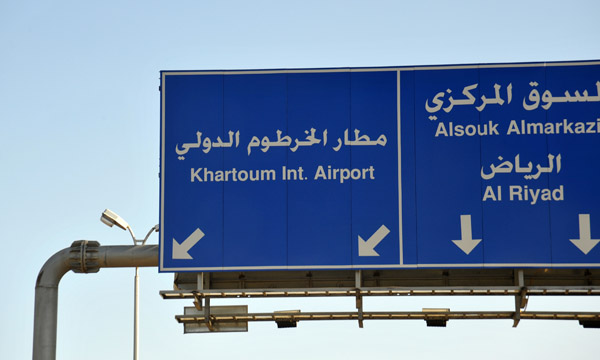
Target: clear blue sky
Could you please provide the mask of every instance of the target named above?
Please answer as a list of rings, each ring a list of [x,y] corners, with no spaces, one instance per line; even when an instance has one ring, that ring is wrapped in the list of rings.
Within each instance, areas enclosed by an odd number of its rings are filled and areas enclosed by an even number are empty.
[[[598,20],[600,4],[597,0],[550,1],[263,1],[25,1],[0,1],[0,166],[0,217],[3,251],[0,275],[4,287],[1,298],[0,359],[23,359],[31,357],[35,279],[41,266],[52,254],[79,239],[99,240],[102,245],[131,244],[128,233],[104,226],[98,219],[106,207],[118,212],[140,235],[158,222],[159,120],[159,70],[378,66],[600,59]],[[251,323],[249,333],[235,334],[183,335],[182,326],[173,320],[191,301],[162,301],[157,292],[172,288],[172,274],[158,274],[156,269],[141,269],[141,359],[218,357],[251,359],[362,358],[369,355],[382,359],[405,357],[458,359],[481,357],[495,359],[512,357],[597,359],[598,330],[583,330],[576,322],[524,322],[515,330],[510,321],[454,321],[446,329],[426,328],[424,322],[366,322],[363,330],[353,322],[300,323],[297,329],[277,330],[274,323]],[[97,274],[67,274],[60,284],[57,358],[62,359],[130,359],[132,344],[133,269],[103,269]],[[458,299],[437,298],[365,299],[366,310],[419,310],[424,307],[449,307],[454,310],[512,309],[513,298]],[[224,304],[249,304],[251,312],[291,309],[353,311],[354,300],[275,300],[229,301]],[[600,310],[597,299],[532,299],[528,310]]]

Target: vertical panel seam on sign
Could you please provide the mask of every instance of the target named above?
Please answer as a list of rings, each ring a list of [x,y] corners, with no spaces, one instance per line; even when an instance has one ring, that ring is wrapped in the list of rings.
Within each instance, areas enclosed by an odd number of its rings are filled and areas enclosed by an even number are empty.
[[[552,210],[551,212],[552,207],[551,202],[548,202],[548,227],[550,242],[550,266],[553,267],[554,261],[554,253],[552,227]],[[548,89],[548,68],[546,63],[544,62],[543,66],[544,68],[544,81],[545,89]],[[549,153],[549,138],[548,134],[545,134],[546,155],[550,154]],[[548,123],[549,119],[549,111],[546,110],[544,113],[545,120],[544,125]],[[551,174],[547,174],[547,181],[548,189],[550,189],[550,180]]]
[[[284,181],[285,187],[285,202],[286,200],[285,209],[285,251],[286,257],[285,266],[286,270],[290,265],[289,260],[289,186],[288,181]],[[289,136],[289,117],[288,113],[289,109],[288,105],[289,103],[289,72],[284,73],[285,77],[285,124],[286,122],[285,134]],[[285,150],[285,168],[287,172],[289,165],[289,150]]]
[[[397,180],[398,184],[398,225],[399,247],[399,261],[400,265],[404,265],[403,252],[403,244],[402,221],[402,203],[401,160],[401,122],[400,101],[401,97],[400,92],[401,91],[400,84],[400,72],[398,69],[397,74],[397,82],[396,86],[397,94],[396,102],[397,110],[397,156],[398,178]]]
[[[417,179],[417,126],[416,122],[417,106],[416,86],[417,76],[416,67],[412,71],[412,78],[411,87],[413,95],[412,106],[412,117],[410,120],[412,123],[412,131],[413,141],[412,145],[413,175],[412,179],[413,181],[413,188],[414,200],[412,204],[414,207],[414,240],[415,246],[414,250],[415,262],[415,267],[419,268],[419,230],[418,226],[419,222],[418,211],[419,211],[417,187],[418,186]]]
[[[222,228],[221,247],[222,249],[221,264],[222,271],[225,267],[225,188],[226,182],[222,182]],[[221,118],[223,133],[225,126],[225,75],[221,75],[222,81],[222,113]],[[225,170],[225,153],[226,152],[222,151],[222,170]],[[220,149],[223,150],[223,148]]]
[[[350,212],[350,248],[349,246],[350,254],[350,264],[354,266],[353,249],[353,237],[354,239],[353,230],[353,184],[354,180],[350,179],[350,207],[349,205]],[[350,129],[352,129],[352,77],[352,72],[348,68],[348,77],[349,85],[348,83],[349,115],[349,121]],[[352,169],[353,165],[353,160],[352,156],[354,148],[350,147],[350,164],[349,168]]]
[[[485,214],[483,201],[481,200],[479,202],[480,205],[479,208],[481,216],[480,222],[481,226],[481,263],[485,265],[485,244],[486,242],[484,238],[484,220]],[[479,157],[480,161],[479,168],[483,168],[483,150],[484,146],[483,141],[483,136],[479,134]],[[478,99],[481,92],[481,68],[479,65],[477,68],[478,85],[477,87],[478,95],[477,93]],[[482,193],[484,184],[481,176],[479,176],[480,188],[479,200],[482,199]],[[482,112],[478,110],[478,121],[477,126],[480,126],[482,123]]]

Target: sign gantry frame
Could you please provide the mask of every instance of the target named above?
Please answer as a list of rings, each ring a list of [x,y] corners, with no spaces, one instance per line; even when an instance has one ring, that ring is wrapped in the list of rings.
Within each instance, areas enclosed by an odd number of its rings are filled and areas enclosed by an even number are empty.
[[[382,273],[378,270],[293,272],[287,272],[282,280],[277,272],[197,273],[178,273],[175,277],[174,290],[159,292],[164,299],[192,299],[195,305],[183,315],[177,315],[176,320],[186,326],[201,326],[206,331],[189,331],[193,332],[232,331],[230,326],[222,328],[214,324],[222,323],[230,325],[234,323],[244,324],[245,330],[249,321],[275,321],[280,327],[295,326],[298,321],[325,320],[356,320],[362,329],[364,320],[425,320],[428,326],[444,326],[448,320],[469,320],[512,319],[515,328],[521,320],[576,320],[586,328],[600,327],[600,312],[525,311],[530,296],[600,296],[600,271],[596,269],[485,269],[474,275],[462,269],[446,270],[388,270]],[[514,311],[452,311],[448,309],[424,309],[420,312],[367,312],[363,310],[363,298],[383,296],[507,296],[514,297]],[[289,298],[294,297],[355,297],[356,312],[335,312],[303,313],[299,311],[279,311],[271,313],[248,313],[246,309],[217,306],[217,314],[212,313],[211,300],[222,299],[263,298]],[[307,287],[287,288],[281,286],[304,283]],[[431,286],[413,286],[416,281]],[[320,287],[333,282],[340,286]],[[378,282],[388,286],[367,286]],[[397,286],[389,286],[393,281]]]
[[[175,272],[175,290],[160,292],[165,299],[193,299],[196,305],[179,318],[191,332],[244,330],[248,321],[275,320],[282,328],[304,320],[343,319],[363,320],[378,318],[421,318],[431,326],[445,324],[448,319],[511,318],[515,327],[521,319],[577,319],[585,327],[600,327],[596,313],[524,311],[529,296],[599,295],[600,257],[600,188],[594,185],[600,173],[600,61],[586,61],[364,68],[197,71],[161,71],[161,168],[159,272]],[[485,296],[496,295],[515,297],[514,311],[460,313],[436,309],[412,313],[364,313],[363,297],[415,295]],[[228,308],[210,305],[211,298],[354,296],[357,312],[320,314],[293,313],[247,314],[247,308]]]

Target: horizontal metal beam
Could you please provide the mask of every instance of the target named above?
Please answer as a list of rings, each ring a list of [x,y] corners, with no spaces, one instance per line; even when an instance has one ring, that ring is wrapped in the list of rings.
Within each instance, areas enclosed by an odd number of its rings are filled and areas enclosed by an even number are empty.
[[[514,319],[514,312],[480,311],[459,312],[453,311],[448,312],[364,312],[360,314],[357,312],[334,312],[284,313],[286,312],[268,313],[230,314],[212,315],[210,320],[213,322],[226,321],[273,321],[278,322],[285,321],[290,322],[318,320],[357,320],[361,315],[363,320],[477,320],[510,319]],[[520,312],[520,318],[530,320],[568,320],[591,321],[600,321],[600,312]],[[180,323],[204,323],[206,320],[204,316],[196,315],[178,315],[174,317]]]
[[[228,290],[206,290],[192,291],[188,290],[160,291],[160,295],[165,299],[192,299],[199,296],[206,298],[241,298],[264,297],[309,297],[370,296],[506,296],[527,295],[546,295],[559,296],[574,295],[579,296],[600,295],[600,287],[595,286],[587,287],[531,287],[524,289],[518,287],[480,288],[447,287],[435,288],[336,288],[320,289],[316,288],[306,289],[265,289],[243,290],[236,289]]]
[[[194,273],[174,273],[174,289],[191,291],[199,289],[197,281],[199,273],[203,275],[203,285],[200,289],[225,290],[233,289],[242,290],[268,289],[343,288],[362,287],[397,288],[472,287],[530,287],[534,286],[547,287],[577,287],[600,286],[600,269],[586,269],[582,268],[570,269],[555,268],[547,269],[526,268],[522,269],[496,269],[486,268],[482,269],[396,269],[360,270],[360,286],[356,285],[356,270],[326,270],[302,271],[298,270],[276,271],[218,272]]]

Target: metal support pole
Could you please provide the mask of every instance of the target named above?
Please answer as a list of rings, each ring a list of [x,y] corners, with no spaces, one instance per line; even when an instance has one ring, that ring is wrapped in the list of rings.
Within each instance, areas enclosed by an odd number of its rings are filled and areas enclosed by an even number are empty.
[[[134,360],[138,360],[139,352],[139,268],[135,266],[135,276],[134,283],[135,281],[134,302],[134,335],[133,344],[134,342],[133,351],[133,356]]]
[[[194,296],[194,305],[197,311],[203,311],[203,296],[202,294],[198,295],[195,291]]]
[[[210,297],[206,297],[204,300],[204,310],[205,322],[208,328],[211,332],[214,331],[213,323],[211,315],[210,301]]]
[[[134,311],[133,350],[133,360],[138,360],[139,356],[139,270],[137,266],[135,268],[134,293]],[[143,246],[153,231],[158,231],[158,225],[151,228],[144,239],[137,239],[131,227],[127,224],[127,229],[130,233],[135,246]]]
[[[363,323],[364,318],[363,315],[363,299],[361,293],[360,295],[360,290],[357,290],[356,297],[356,307],[358,311],[358,317],[357,317],[359,328],[363,328],[364,324]]]
[[[70,249],[63,249],[48,259],[39,274],[37,279],[35,293],[34,327],[33,346],[33,360],[54,360],[56,355],[57,319],[58,297],[58,284],[63,275],[70,270],[69,259]]]
[[[355,273],[356,303],[356,307],[358,311],[358,322],[359,328],[363,328],[363,299],[362,297],[360,288],[362,287],[362,271],[360,270],[356,270]]]
[[[76,241],[71,246],[58,252],[48,259],[41,269],[36,281],[34,319],[33,349],[32,360],[56,360],[58,292],[58,286],[62,276],[70,270],[75,272],[86,273],[98,272],[101,267],[158,267],[158,245],[130,246],[99,246],[99,243],[91,241]]]
[[[521,319],[521,309],[525,308],[527,304],[527,289],[525,286],[524,278],[524,274],[523,270],[518,270],[515,274],[515,285],[519,287],[519,293],[515,297],[515,311],[513,319],[513,327],[517,327]]]
[[[204,290],[204,273],[198,273],[197,276],[197,289],[200,290]]]

